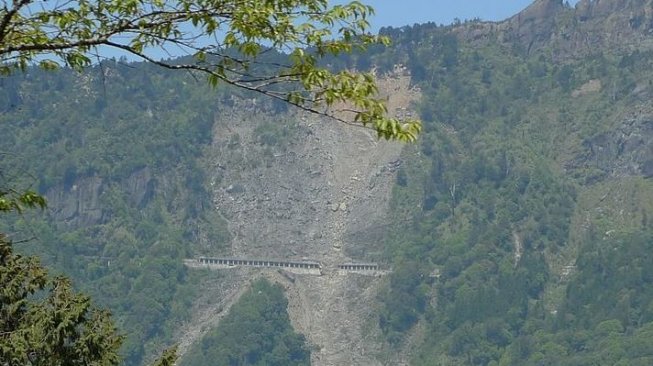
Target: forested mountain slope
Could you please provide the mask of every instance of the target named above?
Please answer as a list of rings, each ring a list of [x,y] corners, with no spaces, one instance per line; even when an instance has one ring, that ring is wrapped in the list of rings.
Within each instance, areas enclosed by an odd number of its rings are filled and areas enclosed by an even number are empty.
[[[244,331],[233,323],[239,319],[269,319],[283,342],[217,347],[228,334],[207,328],[207,337],[196,345],[205,352],[183,361],[194,364],[255,350],[257,357],[238,364],[295,357],[298,364],[337,351],[313,343],[355,344],[352,358],[380,364],[451,365],[650,365],[653,361],[653,265],[650,254],[653,242],[653,3],[648,0],[582,0],[573,9],[556,0],[539,0],[519,14],[501,23],[468,22],[445,27],[428,24],[382,30],[394,45],[328,61],[335,67],[373,68],[386,83],[395,114],[419,112],[425,128],[418,142],[400,149],[356,134],[322,128],[318,121],[274,103],[226,89],[211,90],[190,74],[172,73],[148,65],[109,61],[84,73],[31,71],[0,80],[0,128],[6,137],[1,163],[6,185],[33,185],[49,199],[48,213],[17,217],[2,225],[17,238],[38,237],[17,249],[39,254],[47,264],[74,277],[78,286],[112,311],[127,336],[127,365],[141,364],[153,350],[177,340],[179,325],[193,323],[193,312],[219,303],[255,274],[251,272],[193,272],[183,267],[182,259],[198,255],[316,256],[328,262],[344,258],[377,261],[394,272],[385,278],[293,278],[280,287],[257,281],[262,301],[250,295],[225,316],[225,331]],[[300,307],[323,302],[325,288],[336,289],[333,296],[351,296],[351,300],[322,304],[321,321],[357,319],[352,334],[330,336],[324,329],[310,328],[310,311]],[[283,288],[288,298],[288,317],[280,311]],[[306,337],[308,344],[288,328],[289,321]]]
[[[647,329],[651,328],[651,274],[646,253],[652,245],[650,216],[653,200],[653,183],[649,180],[653,158],[652,52],[653,16],[650,1],[581,1],[573,10],[557,1],[536,1],[530,8],[503,23],[492,24],[473,22],[445,28],[426,25],[386,30],[400,51],[386,50],[372,57],[380,62],[407,64],[424,97],[418,106],[426,128],[418,146],[407,147],[395,185],[392,211],[398,225],[388,232],[386,254],[395,269],[386,292],[382,293],[380,323],[388,340],[400,347],[408,340],[417,344],[412,360],[415,365],[488,364],[514,365],[651,364],[653,348]]]
[[[3,159],[4,184],[13,187],[31,185],[48,198],[48,209],[45,215],[34,212],[18,218],[9,231],[16,240],[36,238],[17,247],[23,251],[38,254],[47,265],[73,277],[80,288],[90,293],[99,304],[110,308],[127,339],[124,351],[129,364],[138,364],[150,347],[158,347],[150,340],[169,341],[173,325],[188,314],[193,285],[181,261],[201,243],[200,236],[212,235],[211,245],[227,245],[228,235],[210,210],[211,198],[204,184],[205,169],[200,158],[203,147],[209,143],[217,106],[224,97],[217,93],[207,93],[203,82],[181,74],[169,74],[157,68],[116,62],[107,62],[82,74],[66,70],[51,73],[31,68],[27,73],[0,80],[1,133],[6,136]]]

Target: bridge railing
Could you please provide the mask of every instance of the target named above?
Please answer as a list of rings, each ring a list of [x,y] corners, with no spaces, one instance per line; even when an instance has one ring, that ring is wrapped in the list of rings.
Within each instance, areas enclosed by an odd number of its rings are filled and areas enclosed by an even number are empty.
[[[200,257],[196,259],[199,264],[211,265],[234,266],[268,267],[288,268],[309,269],[321,269],[321,263],[314,261],[293,261],[281,260],[259,259],[231,258],[222,258]]]
[[[378,264],[374,263],[347,263],[338,265],[339,270],[352,271],[376,271],[380,270],[380,268]]]

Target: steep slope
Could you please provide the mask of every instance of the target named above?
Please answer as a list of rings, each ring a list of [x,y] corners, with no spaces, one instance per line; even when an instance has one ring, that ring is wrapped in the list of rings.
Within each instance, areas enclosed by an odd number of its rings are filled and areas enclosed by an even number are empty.
[[[652,3],[648,0],[580,0],[573,9],[563,5],[563,1],[555,0],[536,0],[527,8],[504,22],[498,24],[497,28],[509,42],[513,42],[521,47],[523,51],[530,54],[545,49],[550,52],[553,59],[582,57],[601,50],[608,50],[621,52],[626,51],[650,49],[653,45],[650,39],[653,18]]]
[[[374,358],[379,346],[365,341],[364,325],[374,319],[372,306],[380,278],[344,273],[337,268],[338,264],[376,259],[381,248],[369,242],[351,242],[347,239],[353,232],[360,238],[362,233],[371,232],[369,237],[375,237],[374,231],[387,219],[387,205],[402,144],[378,141],[371,131],[329,121],[315,120],[311,115],[295,114],[284,116],[292,127],[292,136],[273,144],[266,140],[265,128],[270,128],[265,112],[258,115],[235,113],[216,126],[213,143],[216,160],[213,183],[215,206],[224,216],[233,239],[230,252],[208,252],[204,254],[251,258],[298,259],[307,258],[323,264],[323,276],[293,276],[292,281],[273,273],[265,276],[286,286],[291,320],[295,329],[306,336],[313,347],[312,365],[377,364]],[[388,95],[388,109],[402,115],[408,113],[410,103],[418,98],[418,93],[410,88],[410,77],[398,71],[380,80],[381,91]],[[241,275],[232,291],[239,291],[251,277]],[[227,311],[228,307],[221,306],[216,313]],[[228,293],[220,292],[221,297],[232,297]],[[184,342],[197,336],[188,334]],[[257,127],[251,120],[262,121]],[[242,105],[234,111],[248,109]],[[191,325],[203,321],[199,317]]]

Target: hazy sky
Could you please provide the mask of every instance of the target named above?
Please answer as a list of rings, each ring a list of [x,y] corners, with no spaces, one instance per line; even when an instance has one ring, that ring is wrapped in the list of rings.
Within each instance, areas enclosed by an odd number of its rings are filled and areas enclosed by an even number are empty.
[[[533,0],[365,0],[361,2],[374,6],[377,15],[371,20],[374,31],[383,26],[401,26],[432,21],[438,24],[451,24],[456,17],[462,20],[477,18],[485,20],[502,20],[515,14],[529,5]],[[570,4],[574,4],[579,0],[569,0]],[[341,0],[337,2],[343,3],[348,1]]]

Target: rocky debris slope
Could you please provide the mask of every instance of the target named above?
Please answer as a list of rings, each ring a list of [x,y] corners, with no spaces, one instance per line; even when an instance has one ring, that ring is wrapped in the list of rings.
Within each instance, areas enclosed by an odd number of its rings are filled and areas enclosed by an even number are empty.
[[[270,271],[252,271],[252,276],[264,275],[275,281],[284,283],[289,301],[289,312],[294,328],[306,336],[313,349],[312,365],[379,365],[374,356],[382,347],[368,339],[363,328],[373,316],[374,302],[380,278],[355,274],[345,275],[336,269],[338,264],[366,260],[366,240],[348,241],[354,236],[377,230],[387,218],[388,205],[395,170],[401,163],[399,159],[402,144],[377,140],[373,131],[303,114],[292,116],[300,121],[293,131],[293,136],[281,146],[265,146],[257,135],[254,121],[271,118],[263,113],[252,116],[255,101],[249,101],[247,105],[235,108],[233,114],[221,117],[214,138],[214,174],[213,185],[215,206],[227,221],[233,239],[230,253],[202,253],[209,255],[267,258],[304,259],[320,261],[323,265],[323,276],[280,276]],[[402,116],[410,115],[410,103],[418,98],[418,91],[411,88],[409,76],[398,68],[394,74],[380,80],[380,90],[388,96],[388,110]],[[219,299],[232,299],[247,284],[247,275],[224,279],[227,283],[210,291]],[[220,305],[200,304],[188,330],[229,309],[222,300]],[[200,338],[203,332],[182,332],[182,344],[189,344]],[[363,257],[352,258],[346,255],[352,251]]]

